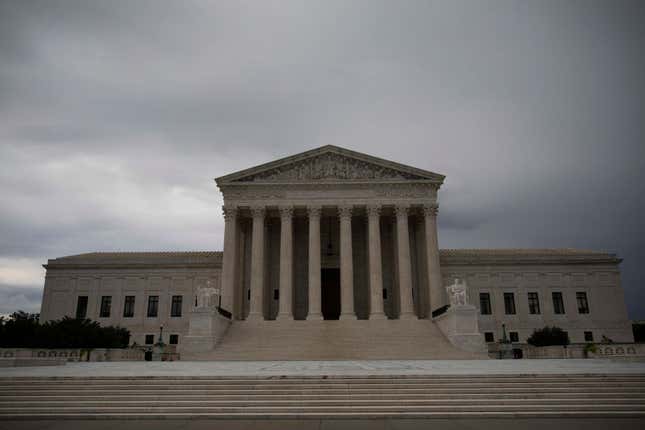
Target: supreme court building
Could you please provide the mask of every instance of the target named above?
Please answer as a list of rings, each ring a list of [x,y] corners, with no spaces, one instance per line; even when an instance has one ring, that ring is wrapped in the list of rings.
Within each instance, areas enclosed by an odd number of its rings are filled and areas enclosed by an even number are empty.
[[[333,146],[326,146],[217,178],[216,183],[224,197],[224,252],[159,252],[89,253],[48,260],[41,320],[57,319],[66,315],[91,318],[105,324],[129,327],[133,343],[149,344],[163,324],[167,342],[186,346],[186,354],[199,358],[454,358],[477,356],[487,342],[497,342],[506,331],[513,342],[524,342],[534,329],[554,324],[567,331],[572,342],[600,341],[603,337],[619,342],[633,342],[620,282],[619,257],[605,252],[569,249],[439,249],[437,236],[438,192],[444,180],[442,175]],[[197,295],[205,288],[218,293],[214,301],[198,304]],[[458,287],[454,296],[447,293],[446,286]],[[204,347],[203,337],[214,338]]]

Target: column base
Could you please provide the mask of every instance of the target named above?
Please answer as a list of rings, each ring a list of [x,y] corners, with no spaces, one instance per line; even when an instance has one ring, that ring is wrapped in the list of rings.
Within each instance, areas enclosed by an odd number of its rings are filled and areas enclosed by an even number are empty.
[[[410,320],[417,319],[417,317],[414,313],[410,312],[411,313],[406,313],[400,314],[398,319],[403,320]]]
[[[347,313],[349,314],[342,314],[339,316],[339,320],[357,320],[357,316],[355,314],[351,314]]]
[[[263,321],[265,320],[263,315],[257,313],[255,314],[251,314],[251,313],[247,316],[246,321],[256,322],[259,321]]]
[[[318,314],[311,314],[307,315],[306,320],[322,320],[324,319],[322,314],[320,313],[316,313]]]
[[[294,318],[294,316],[293,315],[284,313],[285,314],[279,314],[276,316],[276,320],[282,320],[280,321],[289,320],[293,320]]]
[[[386,320],[387,318],[387,316],[383,313],[374,313],[369,315],[369,319],[372,320]]]

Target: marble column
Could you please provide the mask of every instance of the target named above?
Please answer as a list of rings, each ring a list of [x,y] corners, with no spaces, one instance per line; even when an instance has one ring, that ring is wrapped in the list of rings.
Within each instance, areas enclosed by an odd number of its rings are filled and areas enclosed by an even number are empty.
[[[250,311],[247,320],[264,320],[263,309],[264,269],[264,250],[265,246],[264,239],[265,228],[264,224],[265,214],[265,207],[251,207],[253,221],[252,228],[251,270],[250,291],[251,289]]]
[[[321,206],[310,206],[307,208],[309,221],[309,246],[308,291],[308,311],[307,320],[322,320],[323,318],[321,311],[321,271],[320,236],[320,226]]]
[[[285,207],[280,207],[281,223],[280,253],[279,296],[279,311],[276,319],[293,319],[292,307],[293,287],[293,224],[292,220],[293,216],[293,207],[289,206]]]
[[[436,217],[437,219],[438,208],[437,204],[423,206],[425,229],[425,236],[427,263],[428,279],[428,295],[430,304],[428,318],[431,318],[431,312],[445,305],[445,297],[442,278],[440,270],[440,259],[438,245]]]
[[[368,243],[369,275],[370,307],[369,319],[385,319],[383,300],[382,258],[381,249],[380,220],[381,205],[374,205],[366,207],[368,218]]]
[[[408,218],[409,206],[400,205],[395,207],[397,230],[397,247],[398,269],[398,275],[400,298],[400,319],[411,319],[415,317],[413,300],[412,295],[412,281],[411,266],[409,237]]]
[[[341,310],[340,319],[357,319],[354,308],[353,269],[352,232],[351,222],[352,222],[352,206],[339,206],[338,211],[340,222],[340,278],[341,300]]]
[[[234,304],[237,251],[237,230],[238,226],[237,219],[237,207],[222,207],[225,222],[224,237],[224,246],[222,266],[221,295],[222,298],[221,307],[233,314],[233,318],[242,316],[234,315]]]

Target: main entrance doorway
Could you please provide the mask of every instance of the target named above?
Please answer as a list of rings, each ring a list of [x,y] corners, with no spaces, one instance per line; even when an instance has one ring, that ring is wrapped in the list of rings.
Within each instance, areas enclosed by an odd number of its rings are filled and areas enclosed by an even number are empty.
[[[325,268],[321,270],[321,303],[323,318],[326,320],[338,320],[340,315],[340,269],[336,268]]]

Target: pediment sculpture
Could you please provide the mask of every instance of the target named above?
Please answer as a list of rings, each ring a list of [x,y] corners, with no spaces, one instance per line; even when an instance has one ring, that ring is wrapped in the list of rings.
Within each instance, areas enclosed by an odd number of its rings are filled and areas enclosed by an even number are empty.
[[[411,179],[424,179],[419,176],[399,170],[382,166],[376,164],[334,153],[326,153],[300,161],[288,164],[240,178],[239,182],[274,181],[297,181],[320,180],[355,180],[378,179],[394,180]]]

